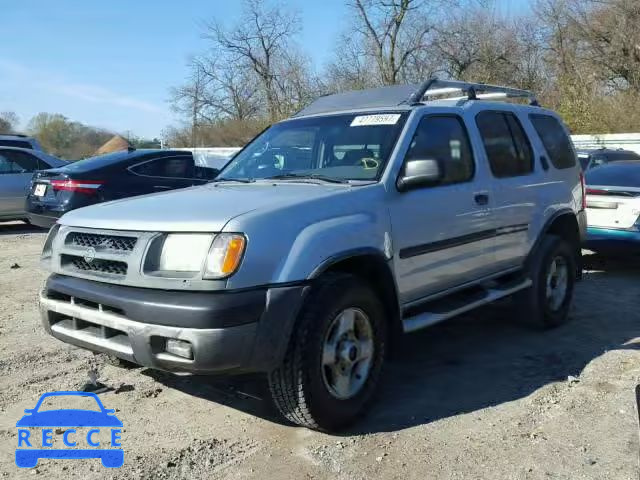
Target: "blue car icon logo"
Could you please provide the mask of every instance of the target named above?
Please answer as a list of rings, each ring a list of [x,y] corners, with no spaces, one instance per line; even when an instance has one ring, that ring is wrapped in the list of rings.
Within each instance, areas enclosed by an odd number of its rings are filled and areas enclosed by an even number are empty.
[[[25,415],[15,424],[18,429],[18,446],[15,452],[15,462],[18,467],[27,468],[35,467],[40,458],[65,459],[77,459],[100,458],[103,466],[111,468],[121,467],[124,461],[123,450],[120,441],[123,424],[115,415],[115,409],[106,409],[96,394],[87,392],[67,391],[44,393],[33,409],[25,409]],[[48,402],[54,398],[60,403],[71,402],[71,398],[67,400],[63,397],[83,397],[83,401],[94,400],[99,408],[95,410],[85,409],[62,408],[46,410],[41,408],[44,401]],[[54,427],[57,435],[62,434],[62,439],[66,448],[54,448],[53,441]],[[76,429],[90,427],[84,436]],[[40,434],[31,429],[34,427],[41,428]],[[108,433],[109,443],[101,438]],[[89,448],[74,448],[86,444]],[[110,448],[103,448],[107,443]]]

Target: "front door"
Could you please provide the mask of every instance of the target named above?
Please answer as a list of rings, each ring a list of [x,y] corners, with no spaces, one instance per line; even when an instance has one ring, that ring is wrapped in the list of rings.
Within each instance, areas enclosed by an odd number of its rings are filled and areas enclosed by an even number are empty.
[[[397,194],[391,204],[395,270],[401,301],[405,304],[492,273],[494,262],[492,256],[495,227],[492,222],[490,199],[484,171],[477,166],[463,119],[453,114],[424,115],[419,123],[405,159],[437,159],[444,171],[444,177],[439,184]]]

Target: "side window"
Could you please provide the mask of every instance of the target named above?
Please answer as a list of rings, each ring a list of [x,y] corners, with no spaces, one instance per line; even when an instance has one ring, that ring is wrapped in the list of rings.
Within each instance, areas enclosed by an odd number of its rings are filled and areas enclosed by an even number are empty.
[[[455,116],[442,116],[432,115],[423,118],[417,128],[405,160],[416,159],[434,159],[439,160],[444,170],[444,176],[441,184],[449,184],[465,182],[471,179],[474,174],[474,162],[467,133],[461,119]]]
[[[529,117],[543,144],[550,158],[552,164],[559,169],[575,167],[576,163],[575,157],[572,150],[570,141],[564,129],[557,119],[548,115],[532,114]]]
[[[593,155],[592,157],[591,168],[602,165],[608,163],[607,157],[604,155]]]
[[[530,144],[522,127],[516,116],[508,112],[499,112],[487,111],[479,113],[476,117],[476,122],[481,135],[492,173],[496,178],[502,178],[526,175],[533,171],[533,154]]]
[[[172,156],[170,157],[164,157],[153,160],[131,167],[131,171],[137,174],[152,177],[175,178],[195,178],[195,167],[193,158],[190,156]]]
[[[5,158],[8,158],[13,165],[13,169],[14,173],[26,173],[33,172],[41,168],[38,158],[23,152],[17,151],[5,151],[4,154]]]
[[[0,175],[3,174],[13,173],[13,168],[12,164],[9,160],[3,153],[4,152],[0,152]]]

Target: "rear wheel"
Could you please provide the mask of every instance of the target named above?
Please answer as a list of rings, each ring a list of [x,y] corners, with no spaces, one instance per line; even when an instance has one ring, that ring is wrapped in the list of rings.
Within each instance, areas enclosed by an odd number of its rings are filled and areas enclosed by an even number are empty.
[[[576,278],[576,265],[575,250],[567,241],[555,235],[548,235],[543,239],[537,252],[530,265],[529,274],[533,283],[531,287],[517,294],[515,298],[521,319],[532,325],[549,328],[562,324],[567,320]]]
[[[387,330],[384,315],[384,308],[373,291],[366,283],[354,276],[345,274],[330,274],[321,279],[311,292],[299,317],[282,365],[269,375],[269,383],[274,402],[282,414],[290,421],[309,428],[330,431],[345,427],[365,411],[372,399],[380,377],[385,355]]]

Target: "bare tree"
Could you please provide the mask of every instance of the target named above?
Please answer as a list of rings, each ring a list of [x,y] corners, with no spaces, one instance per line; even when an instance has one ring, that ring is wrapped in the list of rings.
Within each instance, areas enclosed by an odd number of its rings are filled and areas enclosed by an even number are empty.
[[[571,25],[575,30],[576,35],[583,44],[582,56],[612,88],[619,89],[629,88],[640,93],[640,0],[571,0],[570,7],[570,13]]]
[[[520,65],[519,40],[515,30],[504,20],[495,16],[493,12],[476,7],[475,9],[462,9],[452,12],[448,20],[437,28],[431,47],[435,55],[439,57],[442,69],[447,76],[460,79],[480,81],[488,83],[515,83]]]
[[[428,3],[424,0],[354,0],[350,5],[356,14],[356,23],[354,29],[362,38],[366,47],[363,51],[365,55],[371,57],[376,65],[379,82],[385,85],[395,84],[404,79],[404,71],[411,58],[426,47],[426,39],[432,27],[429,21]]]
[[[205,112],[206,101],[205,98],[207,86],[210,80],[205,74],[200,63],[197,59],[193,59],[189,62],[190,74],[186,83],[182,86],[173,88],[171,92],[171,99],[172,107],[176,112],[184,114],[190,119],[191,131],[191,146],[198,146],[197,130],[201,119]]]
[[[19,123],[19,119],[16,113],[11,111],[0,112],[0,134],[5,133],[14,133],[16,128]]]
[[[246,0],[242,16],[238,24],[228,30],[219,22],[209,23],[206,36],[214,43],[214,50],[223,56],[225,61],[237,66],[247,65],[256,74],[266,100],[268,115],[271,120],[276,120],[286,113],[282,108],[284,78],[290,65],[288,52],[292,51],[291,38],[300,32],[300,21],[296,14],[277,7],[268,7],[263,0]]]

